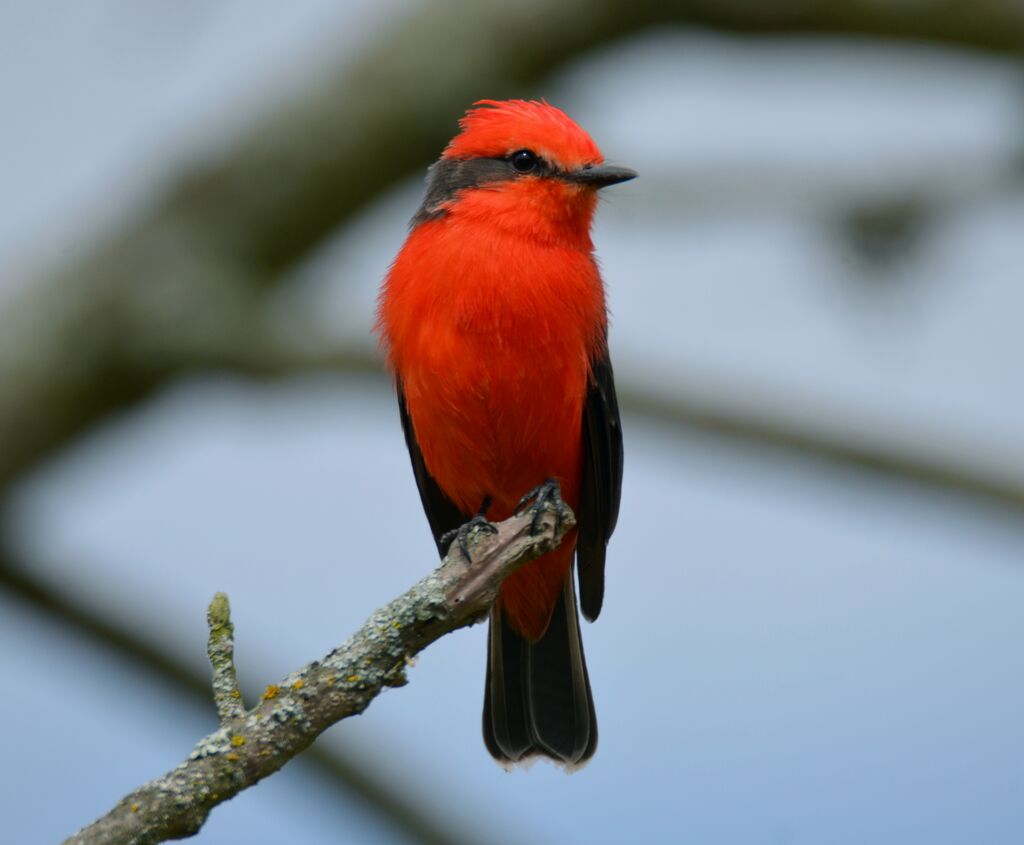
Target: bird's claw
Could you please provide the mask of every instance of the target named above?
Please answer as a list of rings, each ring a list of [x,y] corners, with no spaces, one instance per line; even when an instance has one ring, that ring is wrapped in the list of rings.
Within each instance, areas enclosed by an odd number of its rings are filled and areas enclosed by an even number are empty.
[[[554,512],[555,516],[555,528],[556,534],[562,527],[566,506],[561,494],[559,483],[555,478],[549,478],[521,498],[515,510],[517,515],[527,508],[533,513],[530,529],[530,534],[535,535],[539,532],[542,518],[549,505]]]
[[[473,531],[477,530],[492,534],[496,534],[498,530],[494,524],[487,520],[483,514],[478,514],[467,522],[455,529],[450,530],[441,536],[440,540],[441,546],[448,546],[448,553],[450,553],[453,542],[457,542],[460,551],[467,562],[472,564],[472,560],[468,546],[468,540]]]

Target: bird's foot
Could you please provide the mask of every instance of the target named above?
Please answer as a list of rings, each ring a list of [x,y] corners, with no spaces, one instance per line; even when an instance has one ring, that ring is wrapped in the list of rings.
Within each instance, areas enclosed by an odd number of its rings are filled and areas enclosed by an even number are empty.
[[[442,535],[440,542],[442,546],[448,546],[448,553],[450,554],[452,545],[456,542],[464,558],[469,563],[473,563],[468,546],[468,541],[474,530],[492,534],[496,534],[498,530],[494,524],[487,520],[483,513],[479,513],[471,519],[455,529],[449,531]]]
[[[554,478],[549,478],[522,497],[515,510],[516,515],[527,509],[533,514],[529,533],[534,536],[539,532],[542,518],[546,510],[550,509],[554,511],[556,523],[555,528],[557,534],[561,529],[567,507],[562,497],[558,481]]]

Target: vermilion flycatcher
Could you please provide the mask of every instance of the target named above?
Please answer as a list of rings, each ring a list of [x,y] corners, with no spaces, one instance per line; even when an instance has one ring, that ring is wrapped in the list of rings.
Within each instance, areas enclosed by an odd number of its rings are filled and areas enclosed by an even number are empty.
[[[396,381],[402,423],[424,509],[442,555],[454,530],[475,515],[475,524],[511,517],[527,490],[542,499],[560,490],[579,522],[559,548],[524,566],[506,580],[491,615],[483,720],[484,740],[490,753],[504,765],[543,755],[572,768],[588,760],[596,748],[597,727],[578,623],[571,562],[576,551],[581,607],[588,621],[597,618],[602,604],[606,544],[616,524],[622,475],[621,428],[608,350],[605,294],[589,233],[598,189],[636,177],[632,170],[608,166],[589,135],[560,110],[540,101],[479,101],[460,122],[461,129],[429,171],[426,195],[382,288],[377,325]]]

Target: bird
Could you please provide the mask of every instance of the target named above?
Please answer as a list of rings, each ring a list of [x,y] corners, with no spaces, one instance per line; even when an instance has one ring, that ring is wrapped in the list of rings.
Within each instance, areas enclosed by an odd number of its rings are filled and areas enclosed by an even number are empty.
[[[575,557],[581,613],[591,622],[599,616],[603,602],[606,547],[617,521],[623,470],[622,430],[609,351],[606,296],[590,233],[599,189],[636,178],[634,170],[608,164],[590,135],[561,110],[542,100],[480,100],[464,113],[457,132],[428,171],[426,190],[405,240],[380,286],[376,327],[396,388],[401,422],[423,508],[442,557],[456,539],[464,546],[466,525],[487,527],[520,511],[526,501],[537,507],[559,497],[575,511],[577,524],[559,546],[508,576],[490,613],[482,725],[486,749],[505,768],[543,757],[573,772],[593,756],[599,733],[581,637],[572,564]]]

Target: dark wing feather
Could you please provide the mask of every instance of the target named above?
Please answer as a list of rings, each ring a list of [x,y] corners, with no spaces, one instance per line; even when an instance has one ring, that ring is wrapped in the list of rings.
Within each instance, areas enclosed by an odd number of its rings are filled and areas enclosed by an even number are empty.
[[[416,439],[411,418],[408,412],[400,381],[396,386],[402,426],[416,481],[425,513],[429,522],[432,534],[438,546],[439,553],[443,556],[446,550],[438,540],[447,532],[457,528],[466,522],[467,518],[444,493],[428,471]]]
[[[623,450],[621,424],[610,358],[605,345],[602,355],[594,363],[585,403],[582,428],[583,442],[583,467],[578,520],[577,558],[581,608],[585,617],[592,622],[599,615],[603,600],[606,545],[614,530],[618,516],[623,470]]]

